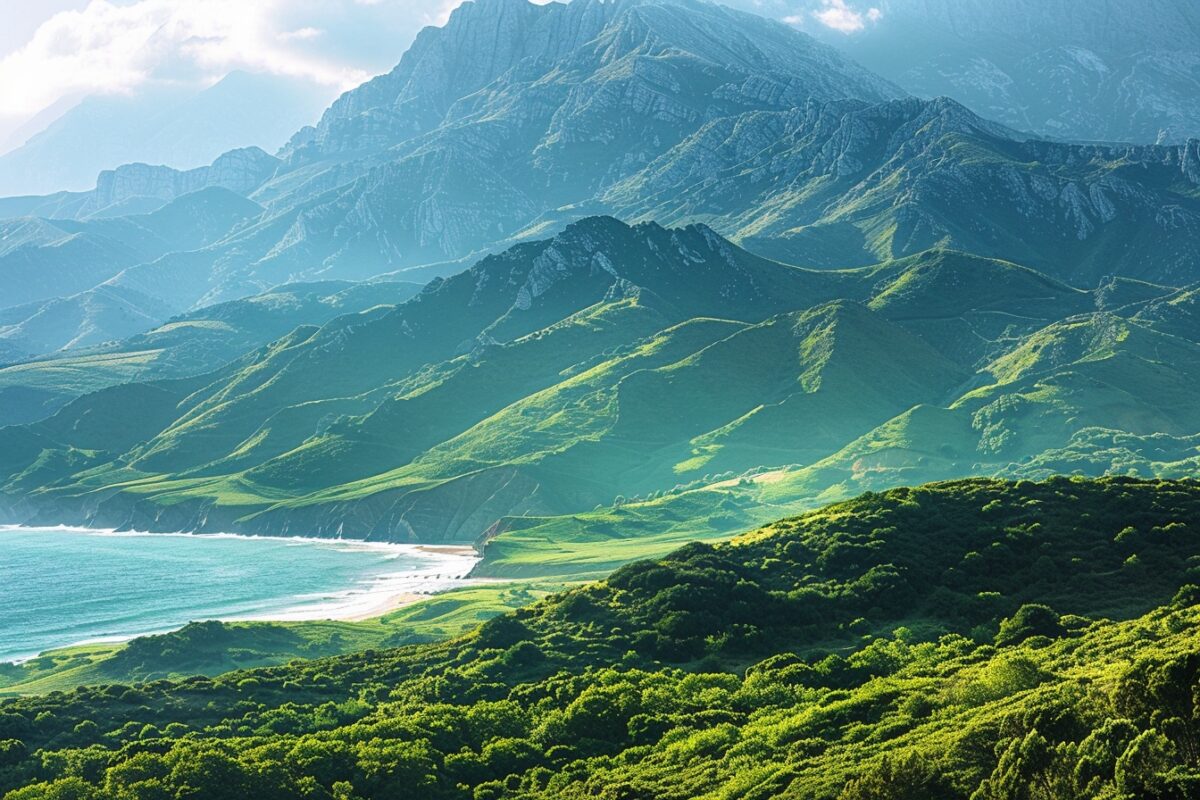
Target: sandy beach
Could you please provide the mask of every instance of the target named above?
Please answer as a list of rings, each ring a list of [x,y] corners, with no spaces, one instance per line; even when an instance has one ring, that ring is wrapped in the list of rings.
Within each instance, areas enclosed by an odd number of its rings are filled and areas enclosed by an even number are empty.
[[[376,598],[372,605],[366,606],[358,613],[337,618],[343,621],[361,622],[379,618],[402,608],[429,598],[430,595],[425,595],[412,592],[403,592],[390,596]]]
[[[480,582],[469,577],[480,558],[473,547],[459,544],[409,544],[293,537],[254,537],[231,534],[150,534],[145,532],[8,526],[0,528],[0,563],[12,559],[6,585],[0,588],[0,662],[24,659],[38,653],[84,643],[110,643],[177,629],[193,620],[277,622],[372,620],[442,592]],[[73,580],[44,584],[39,578],[47,568],[69,570]],[[31,595],[45,607],[71,608],[72,612],[37,616],[30,612]],[[107,604],[92,601],[98,592],[109,599]],[[189,572],[177,573],[179,563],[189,564]]]
[[[363,546],[390,550],[399,555],[420,555],[419,568],[375,578],[371,583],[326,596],[301,598],[302,602],[290,608],[254,616],[255,621],[309,621],[313,620],[362,621],[377,618],[446,590],[471,585],[476,582],[468,576],[480,558],[474,547],[467,545],[418,545],[363,543]]]

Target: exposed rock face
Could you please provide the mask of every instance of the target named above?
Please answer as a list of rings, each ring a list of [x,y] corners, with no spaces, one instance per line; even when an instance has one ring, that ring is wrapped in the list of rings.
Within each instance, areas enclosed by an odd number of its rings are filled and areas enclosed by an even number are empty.
[[[120,204],[134,198],[152,198],[167,202],[183,195],[214,186],[224,188],[242,195],[248,195],[275,173],[280,161],[256,147],[230,151],[222,155],[209,166],[183,171],[164,166],[155,166],[144,164],[130,164],[101,173],[89,204],[90,209],[96,211]],[[80,216],[88,215],[86,210]]]
[[[826,100],[850,97],[872,102],[898,95],[897,89],[807,36],[778,23],[697,0],[582,0],[568,4],[535,5],[524,0],[482,0],[459,7],[444,28],[424,30],[394,71],[342,96],[315,127],[303,129],[283,153],[287,167],[255,196],[269,205],[271,230],[283,231],[266,247],[242,248],[241,275],[251,270],[259,283],[299,277],[309,269],[351,277],[458,259],[494,247],[558,206],[588,202],[596,192],[630,175],[711,120],[756,109],[780,110],[814,97]]]
[[[1070,145],[1028,138],[981,119],[953,101],[905,99],[871,106],[851,101],[809,105],[784,112],[759,112],[714,122],[631,178],[612,188],[602,199],[622,215],[664,220],[707,219],[722,233],[794,263],[863,264],[946,244],[1031,265],[1090,287],[1108,273],[1186,282],[1200,278],[1200,206],[1195,197],[1199,141],[1176,145]]]
[[[884,98],[895,94],[895,88],[803,35],[775,23],[696,0],[586,0],[569,4],[534,5],[526,0],[477,0],[462,4],[444,28],[423,31],[395,69],[340,97],[313,130],[300,132],[292,144],[293,157],[311,158],[316,153],[362,152],[389,146],[436,127],[476,116],[483,110],[528,113],[511,107],[516,96],[529,95],[537,82],[536,97],[543,103],[562,104],[565,89],[581,87],[569,103],[584,104],[605,84],[638,86],[654,79],[655,65],[632,59],[676,53],[687,56],[693,67],[730,67],[743,79],[721,86],[722,93],[779,107],[788,86],[800,96]],[[670,115],[671,95],[693,92],[702,87],[678,84],[656,99],[634,92],[624,100],[642,114]],[[569,112],[548,133],[561,136]],[[762,80],[762,73],[776,73],[781,85]],[[619,75],[625,69],[641,70],[641,76]],[[543,118],[554,109],[546,108],[536,115]]]

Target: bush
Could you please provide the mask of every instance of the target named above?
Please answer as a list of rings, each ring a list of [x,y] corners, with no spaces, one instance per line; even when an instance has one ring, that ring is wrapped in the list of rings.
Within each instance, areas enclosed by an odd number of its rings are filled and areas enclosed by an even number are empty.
[[[1042,636],[1052,639],[1059,638],[1065,635],[1066,631],[1058,614],[1048,606],[1040,604],[1025,604],[1013,616],[1003,621],[994,643],[1000,648],[1019,644],[1035,636]]]

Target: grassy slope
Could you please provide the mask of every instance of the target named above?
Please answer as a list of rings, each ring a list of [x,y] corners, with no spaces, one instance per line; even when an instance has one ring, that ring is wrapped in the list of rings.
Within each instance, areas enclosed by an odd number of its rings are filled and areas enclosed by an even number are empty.
[[[113,344],[66,351],[0,369],[0,398],[9,398],[0,403],[0,425],[17,424],[43,418],[77,397],[117,384],[184,377],[209,372],[288,333],[297,326],[323,323],[338,315],[361,312],[373,307],[401,303],[420,290],[416,284],[327,282],[284,286],[250,298],[228,302],[180,315],[149,331]]]
[[[1022,340],[1019,346],[985,367],[986,384],[968,392],[948,406],[916,405],[832,454],[809,464],[764,470],[740,480],[720,481],[615,509],[603,509],[562,518],[507,520],[495,529],[484,570],[495,575],[535,574],[540,562],[594,562],[604,552],[619,520],[643,537],[717,539],[747,527],[866,491],[974,474],[1040,478],[1057,473],[1187,476],[1200,460],[1194,434],[1200,427],[1191,387],[1200,379],[1200,347],[1195,342],[1150,328],[1141,319],[1127,320],[1109,314],[1093,314],[1050,325]]]

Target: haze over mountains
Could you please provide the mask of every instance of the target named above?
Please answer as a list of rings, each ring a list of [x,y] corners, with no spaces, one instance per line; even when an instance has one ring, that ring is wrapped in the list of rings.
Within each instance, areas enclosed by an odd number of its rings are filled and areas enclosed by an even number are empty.
[[[1088,283],[1110,273],[1186,281],[1195,226],[1196,146],[1087,148],[1041,144],[976,117],[952,101],[900,100],[901,91],[786,26],[700,2],[631,2],[537,6],[517,0],[483,0],[457,10],[445,28],[424,31],[395,70],[339,98],[315,126],[297,132],[277,162],[264,155],[221,158],[200,178],[160,169],[128,168],[105,174],[94,192],[1,203],[4,213],[73,218],[149,211],[187,190],[215,182],[261,204],[259,216],[196,254],[168,253],[110,272],[102,290],[80,289],[73,306],[98,305],[97,292],[136,295],[137,315],[150,327],[173,313],[262,291],[283,281],[360,278],[420,266],[417,278],[450,273],[518,239],[554,233],[571,220],[599,212],[672,223],[703,220],[724,236],[791,263],[830,266],[862,265],[943,245],[1010,259]],[[1142,247],[1121,250],[1119,231],[1135,222],[1156,248],[1177,248],[1148,259]],[[129,335],[130,329],[88,320],[89,338],[71,330],[60,342],[89,342]],[[1036,221],[1039,236],[1013,236],[1016,219]]]
[[[670,514],[672,489],[746,476],[727,525],[744,523],[745,508],[808,503],[823,493],[970,474],[1042,474],[1049,470],[1177,472],[1200,428],[1185,399],[1200,378],[1190,297],[1200,277],[1200,142],[1096,145],[1046,141],[978,115],[951,98],[921,100],[792,27],[698,0],[629,0],[538,5],[521,0],[477,0],[421,34],[394,70],[346,93],[275,155],[244,147],[193,171],[130,165],[103,174],[93,190],[4,200],[0,358],[18,363],[0,371],[6,443],[6,514],[33,522],[69,517],[116,526],[470,540],[511,516],[574,514],[635,496]],[[1150,451],[1171,435],[1170,454]]]
[[[208,164],[229,150],[251,146],[274,152],[299,128],[318,118],[337,90],[301,79],[233,72],[206,89],[166,88],[142,90],[131,96],[88,97],[9,152],[0,155],[0,196],[41,195],[64,191],[84,191],[94,186],[98,174],[132,162],[188,169]]]
[[[882,0],[868,4],[879,12],[878,20],[859,20],[842,33],[816,23],[810,15],[830,4],[800,3],[804,27],[912,93],[923,97],[952,96],[978,113],[1021,130],[1066,140],[1179,143],[1200,136],[1200,114],[1195,99],[1200,91],[1200,8],[1188,0],[1103,0],[1088,3],[1058,0]]]

